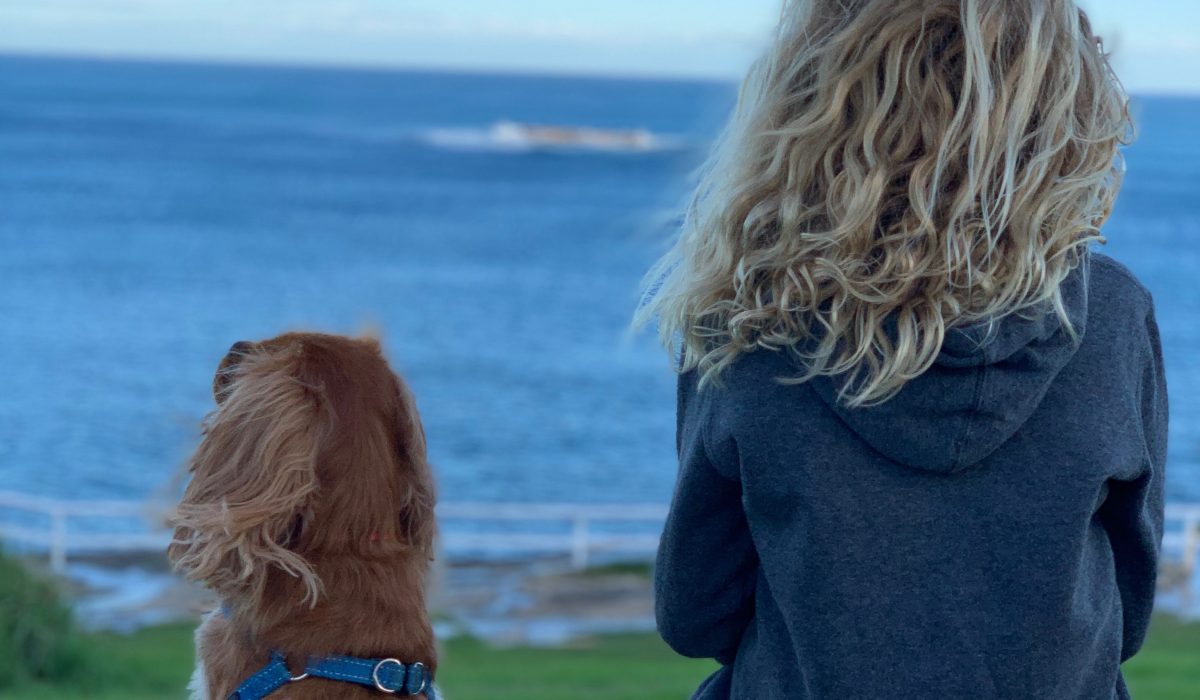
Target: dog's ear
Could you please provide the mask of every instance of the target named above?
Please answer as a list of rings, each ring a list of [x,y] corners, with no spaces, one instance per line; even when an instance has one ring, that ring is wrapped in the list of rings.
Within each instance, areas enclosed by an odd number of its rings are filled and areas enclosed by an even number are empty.
[[[309,563],[289,545],[317,483],[316,467],[322,408],[318,391],[299,380],[300,353],[291,352],[275,357],[259,353],[248,355],[243,348],[238,359],[236,380],[218,389],[220,404],[206,425],[205,438],[188,464],[193,477],[172,520],[176,533],[167,554],[178,570],[225,596],[237,593],[262,594],[271,569],[276,568],[303,580],[310,604],[315,604],[321,584]]]
[[[238,373],[242,361],[261,348],[257,344],[246,341],[239,341],[234,343],[230,349],[220,362],[213,381],[213,395],[218,404],[223,403]]]
[[[436,531],[435,509],[436,497],[431,470],[428,464],[425,433],[413,396],[403,382],[398,380],[398,414],[396,424],[396,437],[404,491],[400,514],[399,532],[413,546],[432,558]]]

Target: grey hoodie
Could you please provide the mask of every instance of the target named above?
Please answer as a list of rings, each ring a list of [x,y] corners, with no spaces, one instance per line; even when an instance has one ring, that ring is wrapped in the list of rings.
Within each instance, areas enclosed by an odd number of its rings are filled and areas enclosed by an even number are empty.
[[[1102,699],[1129,697],[1118,665],[1139,650],[1150,618],[1161,535],[1168,404],[1151,297],[1128,271],[1097,252],[1063,283],[1064,304],[1081,341],[1075,342],[1051,313],[1035,321],[1009,317],[987,343],[978,327],[950,331],[935,365],[884,405],[859,410],[840,406],[831,379],[786,386],[776,378],[797,375],[792,353],[759,351],[742,356],[723,376],[720,388],[697,390],[694,372],[680,378],[678,437],[680,476],[655,569],[660,634],[682,655],[716,658],[724,666],[697,691],[696,698],[786,698],[790,700]]]

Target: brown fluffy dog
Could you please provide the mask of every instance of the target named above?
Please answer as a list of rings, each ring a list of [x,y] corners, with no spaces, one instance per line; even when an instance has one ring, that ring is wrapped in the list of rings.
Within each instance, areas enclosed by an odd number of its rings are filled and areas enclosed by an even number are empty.
[[[435,643],[425,604],[424,583],[433,549],[435,500],[422,427],[410,392],[388,366],[377,341],[313,334],[288,334],[261,343],[237,343],[221,363],[213,385],[218,409],[207,420],[202,443],[188,464],[193,476],[174,518],[175,538],[168,554],[178,570],[214,590],[223,600],[223,609],[208,616],[197,631],[197,672],[192,685],[194,698],[222,700],[269,661],[272,650],[283,653],[295,676],[310,656],[344,655],[422,663],[432,672],[436,670]],[[382,697],[375,689],[309,677],[282,687],[271,697],[297,700]]]

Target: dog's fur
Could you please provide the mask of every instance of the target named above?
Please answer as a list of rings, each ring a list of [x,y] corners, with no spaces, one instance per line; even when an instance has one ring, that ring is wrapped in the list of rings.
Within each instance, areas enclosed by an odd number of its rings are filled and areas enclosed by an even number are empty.
[[[288,334],[262,343],[237,343],[221,363],[213,385],[218,407],[206,422],[203,441],[189,463],[192,478],[174,518],[175,536],[168,554],[178,570],[216,591],[226,610],[209,615],[197,631],[198,668],[193,683],[194,698],[221,700],[269,661],[271,650],[282,651],[295,675],[309,656],[342,655],[420,662],[436,673],[435,642],[426,610],[424,584],[433,550],[435,497],[422,428],[411,393],[389,367],[376,340],[313,334]],[[311,677],[279,689],[271,699],[313,700],[380,697],[376,690]]]

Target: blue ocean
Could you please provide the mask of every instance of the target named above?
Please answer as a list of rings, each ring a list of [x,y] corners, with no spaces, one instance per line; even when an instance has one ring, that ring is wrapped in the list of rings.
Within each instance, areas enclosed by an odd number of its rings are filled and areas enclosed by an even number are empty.
[[[352,333],[375,329],[418,396],[443,500],[666,502],[674,484],[674,380],[667,357],[650,335],[628,336],[640,276],[667,244],[694,170],[735,101],[735,86],[715,83],[108,62],[0,57],[0,489],[72,498],[140,498],[162,492],[198,438],[199,421],[211,408],[211,373],[231,343],[300,328]],[[1200,501],[1200,133],[1200,99],[1143,98],[1135,103],[1141,138],[1128,152],[1128,182],[1107,232],[1110,252],[1140,275],[1156,296],[1173,404],[1168,492],[1173,500]],[[522,143],[504,128],[506,122],[638,131],[647,138],[637,146]]]

